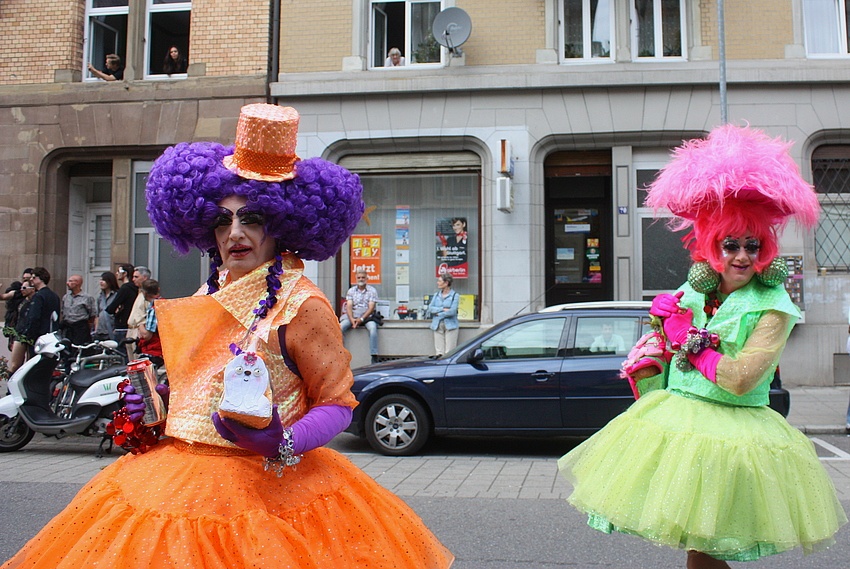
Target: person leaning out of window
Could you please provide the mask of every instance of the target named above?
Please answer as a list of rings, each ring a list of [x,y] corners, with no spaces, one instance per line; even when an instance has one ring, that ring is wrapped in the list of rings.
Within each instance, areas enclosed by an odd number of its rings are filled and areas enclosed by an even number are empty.
[[[123,67],[121,63],[121,58],[115,54],[108,54],[105,59],[105,67],[102,71],[97,69],[90,63],[88,65],[89,72],[94,76],[106,81],[118,81],[123,80]]]
[[[428,312],[432,319],[431,328],[434,332],[434,343],[437,356],[441,356],[454,349],[457,343],[459,328],[458,316],[459,296],[456,291],[452,290],[453,276],[447,273],[443,273],[437,279],[437,291],[431,298],[428,308]]]

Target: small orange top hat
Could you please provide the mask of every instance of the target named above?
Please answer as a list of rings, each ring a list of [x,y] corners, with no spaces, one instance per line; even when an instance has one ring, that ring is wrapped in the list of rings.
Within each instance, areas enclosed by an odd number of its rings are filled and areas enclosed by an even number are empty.
[[[299,115],[294,108],[262,103],[242,106],[238,120],[234,154],[224,158],[223,163],[225,167],[243,178],[269,182],[277,182],[292,179],[295,175],[295,163],[300,159],[295,153]]]

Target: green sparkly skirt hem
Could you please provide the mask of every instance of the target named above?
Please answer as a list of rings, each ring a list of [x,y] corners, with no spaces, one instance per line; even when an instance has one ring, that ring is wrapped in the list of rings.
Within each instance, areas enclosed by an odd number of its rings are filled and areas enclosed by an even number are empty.
[[[646,394],[599,432],[559,460],[560,471],[575,488],[567,501],[588,515],[588,525],[607,534],[614,531],[640,536],[653,542],[680,549],[700,551],[718,559],[747,562],[800,547],[808,554],[832,546],[834,534],[847,520],[828,475],[820,463],[811,442],[780,415],[767,407],[730,407],[658,390]]]

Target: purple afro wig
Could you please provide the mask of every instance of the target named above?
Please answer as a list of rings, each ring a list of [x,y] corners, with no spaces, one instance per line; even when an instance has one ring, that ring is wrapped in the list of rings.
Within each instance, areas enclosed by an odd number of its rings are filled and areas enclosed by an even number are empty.
[[[265,182],[243,179],[223,166],[223,158],[233,153],[233,148],[216,143],[181,143],[167,149],[156,161],[150,172],[146,186],[147,211],[155,229],[181,253],[187,253],[193,246],[205,251],[215,247],[213,224],[218,212],[218,203],[230,195],[244,196],[249,204],[265,215],[265,232],[275,239],[279,249],[289,251],[304,259],[322,261],[334,255],[349,236],[362,216],[365,207],[361,198],[362,188],[358,176],[339,166],[319,158],[313,158],[297,162],[295,179],[281,182]]]

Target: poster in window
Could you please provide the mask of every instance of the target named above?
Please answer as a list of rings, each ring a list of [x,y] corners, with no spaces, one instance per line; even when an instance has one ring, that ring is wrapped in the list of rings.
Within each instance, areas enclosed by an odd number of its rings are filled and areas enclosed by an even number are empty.
[[[374,285],[381,284],[381,256],[382,238],[380,234],[372,234],[368,235],[352,235],[350,242],[350,260],[351,258],[350,283],[356,285],[356,271],[363,270],[366,272],[368,279],[368,284]]]
[[[447,273],[458,279],[464,279],[469,277],[468,264],[468,240],[467,217],[453,217],[451,218],[438,218],[436,222],[436,275]]]

